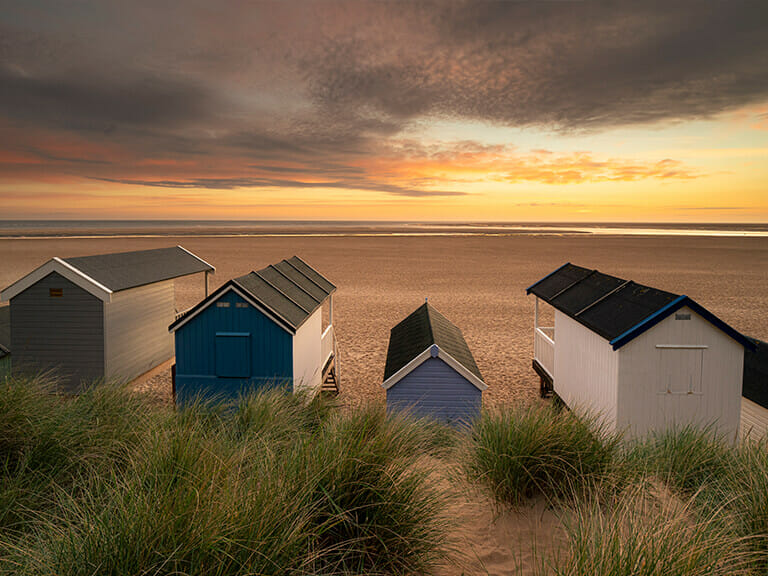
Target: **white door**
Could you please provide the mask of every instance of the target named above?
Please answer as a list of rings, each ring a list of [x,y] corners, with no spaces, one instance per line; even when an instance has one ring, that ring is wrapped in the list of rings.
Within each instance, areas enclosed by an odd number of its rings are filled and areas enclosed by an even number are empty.
[[[656,428],[661,429],[672,426],[683,426],[690,423],[695,423],[699,418],[702,400],[702,371],[705,346],[688,346],[658,345],[657,349],[658,367],[656,387],[657,395],[657,419]]]

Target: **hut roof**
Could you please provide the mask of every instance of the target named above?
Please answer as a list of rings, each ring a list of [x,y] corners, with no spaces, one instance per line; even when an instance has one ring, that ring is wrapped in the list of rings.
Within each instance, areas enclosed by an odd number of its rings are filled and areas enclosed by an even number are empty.
[[[235,287],[241,295],[263,309],[280,324],[291,332],[295,332],[311,314],[313,314],[336,289],[333,284],[297,256],[228,281],[204,300],[186,312],[170,325],[169,330],[176,330],[219,298],[221,294]]]
[[[386,361],[384,377],[385,382],[421,355],[425,354],[435,344],[441,352],[445,352],[482,383],[482,376],[478,367],[460,329],[428,303],[424,303],[407,317],[391,329],[388,351]]]
[[[89,256],[62,259],[62,260],[115,292],[153,283],[202,272],[216,270],[213,266],[180,246],[164,248]]]
[[[682,307],[687,306],[746,347],[752,349],[754,343],[685,295],[679,295],[639,284],[590,269],[567,263],[527,288],[526,293],[535,295],[607,340],[617,349],[621,347]]]
[[[182,247],[175,247],[68,258],[54,258],[36,269],[2,291],[2,299],[9,300],[52,272],[57,272],[84,289],[104,300],[109,300],[111,293],[206,271],[215,271],[214,267]]]
[[[758,340],[754,340],[756,346],[756,350],[746,350],[744,358],[743,387],[742,394],[743,396],[767,409],[768,407],[768,343]]]

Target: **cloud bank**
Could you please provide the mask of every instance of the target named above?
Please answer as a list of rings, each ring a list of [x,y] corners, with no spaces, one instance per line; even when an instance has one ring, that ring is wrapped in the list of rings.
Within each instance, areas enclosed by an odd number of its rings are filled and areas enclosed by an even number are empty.
[[[765,32],[767,5],[762,1],[694,2],[370,2],[234,2],[217,11],[201,1],[176,3],[95,1],[66,5],[59,2],[32,0],[0,8],[0,128],[6,136],[0,146],[0,174],[22,179],[35,172],[161,187],[250,188],[282,187],[356,189],[409,197],[457,195],[443,163],[424,159],[426,151],[402,148],[403,134],[436,121],[466,122],[567,133],[593,133],[618,127],[656,125],[705,118],[768,100],[768,36]],[[532,181],[559,183],[656,178],[694,178],[696,174],[672,159],[659,164],[567,156],[547,159],[546,155],[506,150],[491,164],[476,163],[509,182]],[[440,144],[448,156],[460,143]]]

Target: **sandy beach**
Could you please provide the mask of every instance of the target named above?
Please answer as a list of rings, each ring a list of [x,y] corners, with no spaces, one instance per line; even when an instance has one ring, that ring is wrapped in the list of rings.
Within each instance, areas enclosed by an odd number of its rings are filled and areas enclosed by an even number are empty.
[[[246,237],[69,238],[0,239],[0,286],[6,286],[50,258],[142,249],[181,244],[217,267],[210,287],[297,253],[339,286],[334,301],[334,316],[341,367],[341,400],[348,405],[384,398],[381,382],[390,328],[424,301],[425,297],[462,329],[489,387],[483,401],[490,407],[537,400],[538,382],[531,368],[533,301],[525,295],[525,288],[564,262],[570,261],[670,291],[687,294],[745,334],[768,340],[768,238],[747,238],[524,234],[504,236],[375,237],[337,236]],[[458,554],[457,564],[438,571],[440,575],[534,573],[544,554],[564,552],[563,531],[556,512],[539,500],[517,509],[499,509],[487,496],[458,482],[451,511],[453,522],[451,535]],[[203,297],[202,277],[177,280],[177,308],[182,311]],[[170,390],[168,361],[143,379],[141,387],[167,400]]]
[[[489,387],[484,398],[488,406],[536,399],[538,382],[531,368],[532,346],[533,298],[525,296],[525,288],[558,266],[568,261],[666,290],[689,295],[738,330],[752,337],[768,339],[768,238],[749,238],[525,234],[503,236],[457,236],[419,237],[385,236],[205,237],[0,239],[0,286],[5,287],[50,258],[142,249],[181,244],[216,266],[216,274],[211,277],[212,289],[231,278],[297,253],[339,286],[334,299],[334,319],[341,365],[342,400],[348,403],[384,398],[381,383],[390,328],[426,299],[462,329]],[[202,278],[194,277],[177,281],[177,308],[182,311],[203,297]]]

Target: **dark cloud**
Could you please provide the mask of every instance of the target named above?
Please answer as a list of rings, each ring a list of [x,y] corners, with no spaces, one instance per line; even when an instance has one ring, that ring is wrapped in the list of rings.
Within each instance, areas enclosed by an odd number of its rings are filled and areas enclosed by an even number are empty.
[[[385,42],[360,43],[343,37],[328,40],[324,54],[309,65],[312,93],[319,105],[371,108],[400,119],[428,115],[483,120],[515,126],[536,125],[564,130],[596,128],[705,117],[768,97],[768,36],[765,32],[768,8],[764,2],[661,2],[608,3],[592,2],[471,2],[440,3],[431,11],[418,10],[412,17],[421,21],[405,46],[391,52]],[[404,9],[398,2],[393,10]]]
[[[174,126],[198,119],[209,110],[208,97],[205,90],[190,83],[172,79],[148,76],[131,79],[123,78],[112,80],[108,78],[80,76],[74,73],[67,76],[53,76],[43,77],[25,74],[6,68],[0,68],[0,109],[5,116],[15,120],[32,121],[37,124],[51,125],[75,129],[95,130],[109,133],[123,126]]]
[[[101,178],[94,178],[98,180],[115,183],[164,188],[228,190],[240,188],[283,188],[306,189],[312,188],[321,189],[351,189],[377,191],[404,197],[432,197],[465,196],[465,192],[442,190],[427,190],[365,180],[339,181],[299,181],[286,179],[241,177],[242,178],[197,178],[186,180],[144,180]]]
[[[451,195],[452,191],[432,192],[430,180],[399,177],[390,185],[386,172],[361,168],[365,161],[396,156],[400,161],[424,151],[402,148],[403,133],[416,133],[436,118],[565,131],[588,130],[707,117],[729,109],[768,99],[768,9],[765,1],[520,2],[467,0],[441,2],[313,1],[296,3],[235,2],[215,11],[198,2],[84,1],[71,6],[52,1],[32,0],[0,6],[0,129],[10,125],[20,137],[3,139],[0,152],[35,155],[77,174],[150,186],[219,188],[279,186],[332,187],[382,191],[397,195]],[[75,153],[31,139],[64,136],[88,140],[80,161]],[[136,172],[136,165],[147,161],[188,166],[190,178],[179,178],[179,171]],[[686,176],[678,165],[638,170],[659,177]],[[120,149],[108,157],[92,150],[106,144]],[[257,178],[216,178],[217,174],[258,174]],[[632,176],[632,166],[626,165],[621,176]]]

